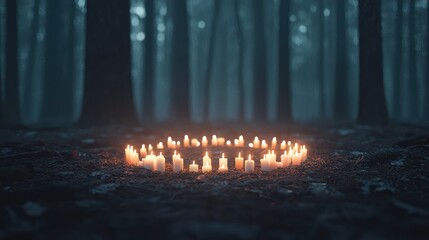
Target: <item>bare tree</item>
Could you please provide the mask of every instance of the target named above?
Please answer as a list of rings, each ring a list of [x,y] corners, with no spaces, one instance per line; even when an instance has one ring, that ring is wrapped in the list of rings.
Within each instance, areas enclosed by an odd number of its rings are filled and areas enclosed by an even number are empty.
[[[155,32],[154,25],[155,27],[155,4],[154,0],[145,0],[146,5],[145,7],[146,11],[145,26],[145,53],[144,60],[145,66],[144,71],[144,86],[143,93],[144,119],[147,121],[154,121],[154,89],[155,73],[154,54],[156,45]]]
[[[415,0],[409,0],[409,19],[408,24],[409,32],[408,30],[409,52],[409,98],[410,96],[409,105],[409,118],[415,120],[418,116],[419,103],[418,96],[418,92],[417,79],[416,72],[417,74],[416,57],[416,46],[415,33],[416,35],[415,26]]]
[[[264,0],[253,0],[253,12],[254,34],[254,60],[253,65],[254,87],[254,119],[257,121],[267,121],[267,79],[266,52],[264,28],[264,20],[265,16],[264,11]]]
[[[130,2],[122,0],[87,0],[87,9],[86,43],[85,58],[85,84],[83,106],[80,122],[85,125],[91,124],[92,125],[121,124],[125,123],[129,124],[133,124],[137,122],[137,117],[132,97],[130,41]]]
[[[358,122],[362,124],[367,124],[378,125],[387,123],[388,117],[385,99],[383,76],[382,42],[381,39],[381,0],[359,0],[359,62],[360,66],[359,87],[359,95]]]
[[[241,20],[240,13],[240,1],[238,0],[234,0],[234,9],[235,17],[236,31],[238,46],[238,67],[237,65],[238,71],[238,87],[239,91],[238,96],[239,120],[243,120],[244,118],[244,88],[245,90],[243,75],[243,40],[244,40]]]
[[[403,0],[397,0],[397,5],[395,33],[395,46],[394,48],[395,54],[393,72],[393,109],[392,107],[394,117],[400,117],[402,113],[401,109],[402,93],[401,89],[402,75],[402,68],[403,46],[403,41],[402,37],[403,33],[403,26],[402,28],[403,20]]]
[[[290,0],[281,0],[280,3],[279,38],[279,62],[278,79],[277,77],[278,85],[278,96],[277,109],[278,119],[281,121],[290,121],[292,116],[291,97],[290,69],[290,25],[289,21],[290,9]]]

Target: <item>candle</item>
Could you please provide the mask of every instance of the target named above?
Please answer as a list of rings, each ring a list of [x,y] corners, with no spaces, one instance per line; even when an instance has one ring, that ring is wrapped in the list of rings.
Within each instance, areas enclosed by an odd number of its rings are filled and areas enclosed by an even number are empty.
[[[194,163],[196,162],[194,160],[192,164],[190,164],[189,169],[190,172],[198,172],[198,165]]]
[[[292,160],[290,155],[286,152],[288,151],[284,151],[284,155],[283,153],[281,156],[282,167],[286,167],[290,166],[291,162],[291,160]]]
[[[270,165],[270,161],[267,157],[266,159],[266,155],[263,156],[265,157],[260,160],[261,166],[261,170],[264,171],[269,171],[271,170]]]
[[[176,145],[176,141],[172,141],[171,144],[171,149],[177,149]]]
[[[291,146],[291,141],[288,141],[287,144],[289,146]]]
[[[224,146],[225,142],[225,138],[221,137],[219,138],[217,138],[218,146]]]
[[[228,168],[226,166],[222,164],[222,166],[221,164],[218,170],[220,172],[227,172],[228,170]]]
[[[271,151],[271,153],[267,155],[269,160],[270,169],[273,170],[277,168],[278,167],[276,159],[276,155],[274,151],[275,150]]]
[[[280,148],[282,150],[286,150],[286,142],[284,139],[281,143]]]
[[[178,156],[174,159],[173,160],[173,172],[179,172],[183,171],[183,167],[184,159],[182,158],[180,158],[180,154],[178,154]]]
[[[188,135],[185,135],[184,137],[183,144],[185,148],[190,147],[190,141]]]
[[[217,136],[215,135],[213,135],[212,138],[211,143],[212,141],[212,146],[217,146],[218,144]]]
[[[250,143],[248,144],[249,148],[253,148],[254,144],[253,146],[253,143]]]
[[[203,166],[205,166],[210,165],[211,167],[211,159],[208,155],[208,152],[206,152],[206,154],[203,158]]]
[[[163,143],[161,142],[160,141],[157,145],[157,149],[160,149],[158,150],[163,149],[164,149]]]
[[[197,147],[197,143],[199,143],[198,139],[194,138],[191,140],[191,145],[195,147]]]
[[[171,149],[172,148],[171,144],[172,142],[172,138],[169,136],[167,140],[167,147]]]
[[[234,145],[235,147],[239,147],[240,145],[239,144],[239,140],[238,139],[234,139]]]
[[[153,153],[153,151],[151,154],[147,155],[144,161],[144,167],[147,169],[152,170],[156,170],[156,157]]]
[[[277,145],[277,138],[275,137],[273,137],[271,144],[271,149],[276,149]]]
[[[178,140],[176,143],[176,148],[180,148],[181,144],[180,140],[179,142]]]
[[[149,144],[148,148],[148,152],[152,152],[153,150],[153,148],[151,144]]]
[[[228,169],[228,160],[229,159],[225,158],[224,153],[222,153],[222,158],[219,158],[219,167],[224,166],[222,167],[226,168],[227,171]]]
[[[208,143],[207,137],[205,136],[203,136],[202,139],[201,144],[202,142],[202,147],[207,147]]]
[[[125,159],[128,164],[130,157],[130,145],[126,145],[128,146],[125,148]]]
[[[133,165],[137,165],[139,161],[138,154],[136,150],[133,150],[133,152],[130,152],[130,159],[129,164]]]
[[[249,153],[249,157],[248,160],[245,160],[245,172],[248,173],[253,173],[254,171],[254,160],[251,159],[251,155]]]
[[[163,172],[165,171],[165,158],[162,154],[162,152],[160,152],[159,156],[156,157],[156,168],[154,168],[158,171]]]
[[[202,171],[203,173],[210,172],[212,171],[212,167],[207,161],[207,164],[202,166]]]
[[[301,163],[301,153],[296,152],[292,157],[292,160],[291,165],[300,165]]]
[[[298,145],[299,144],[295,143],[293,148],[294,152],[298,152]]]
[[[267,149],[268,147],[268,146],[265,140],[262,140],[261,147],[263,149]]]
[[[241,157],[241,154],[240,151],[238,157],[235,158],[235,168],[238,170],[242,170],[243,168],[243,157]]]
[[[244,147],[244,139],[242,135],[240,135],[238,141],[239,147]]]
[[[302,156],[302,161],[305,161],[307,158],[307,150],[304,144],[301,150]]]
[[[260,148],[260,141],[257,136],[256,136],[253,141],[253,147],[256,148]]]
[[[229,147],[231,147],[231,141],[229,140],[227,140],[226,145]]]
[[[140,150],[140,153],[141,157],[146,157],[147,153],[147,151],[145,145],[146,144],[142,144],[142,146]]]

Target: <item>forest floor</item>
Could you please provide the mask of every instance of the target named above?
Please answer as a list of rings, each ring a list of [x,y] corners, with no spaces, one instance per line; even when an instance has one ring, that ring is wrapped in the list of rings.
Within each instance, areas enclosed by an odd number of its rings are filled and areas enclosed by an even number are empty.
[[[426,239],[429,235],[429,128],[395,125],[382,128],[373,128],[354,125],[344,126],[279,125],[261,126],[159,126],[152,127],[37,130],[0,130],[0,239],[101,239],[108,238],[141,239],[151,238],[156,239],[284,239],[288,237],[307,239]],[[255,137],[270,139],[275,135],[279,140],[286,139],[305,144],[309,148],[308,160],[301,165],[265,172],[259,171],[259,160],[256,161],[256,173],[248,174],[234,170],[232,158],[240,150],[220,147],[211,148],[213,168],[217,170],[217,160],[223,151],[229,158],[229,171],[225,173],[172,173],[170,151],[163,154],[167,156],[167,173],[151,172],[145,169],[126,166],[124,162],[124,148],[127,143],[136,146],[146,143],[165,142],[168,136],[181,139],[184,135],[197,136],[216,134],[232,140],[242,134],[249,139]],[[185,158],[185,169],[193,159],[202,159],[203,148],[180,150]],[[262,152],[253,152],[257,160]],[[246,148],[241,151],[247,153],[250,149]]]

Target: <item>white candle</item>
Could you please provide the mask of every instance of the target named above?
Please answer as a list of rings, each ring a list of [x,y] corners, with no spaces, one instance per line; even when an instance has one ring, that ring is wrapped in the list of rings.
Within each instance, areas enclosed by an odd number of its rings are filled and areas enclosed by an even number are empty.
[[[146,144],[142,144],[142,146],[140,150],[140,153],[141,157],[146,157],[147,153],[147,151],[145,145]]]
[[[162,150],[160,149],[164,149],[163,143],[161,142],[160,141],[157,145],[157,149]]]
[[[197,143],[199,143],[198,139],[194,138],[191,140],[191,144],[193,147],[197,147]]]
[[[183,171],[183,167],[184,159],[182,158],[180,158],[180,154],[177,155],[179,156],[174,159],[173,160],[173,172],[179,172]]]
[[[234,145],[235,147],[239,147],[240,145],[239,144],[239,140],[238,139],[234,139]]]
[[[281,143],[280,148],[282,150],[286,150],[286,142],[284,139]]]
[[[160,151],[159,157],[158,155],[156,158],[156,170],[162,172],[166,171],[165,170],[165,158]]]
[[[194,160],[192,164],[190,164],[189,169],[190,172],[198,172],[198,165],[194,163],[196,162]]]
[[[228,147],[232,147],[230,146],[232,145],[230,140],[227,140],[226,144]]]
[[[256,148],[260,148],[260,141],[258,137],[256,136],[253,141],[253,147]]]
[[[203,158],[203,166],[205,166],[210,165],[211,167],[211,159],[208,155],[208,152],[206,152],[205,156]]]
[[[202,143],[202,147],[207,147],[208,145],[208,141],[206,136],[203,136],[202,138],[201,145]]]
[[[172,141],[171,144],[171,149],[177,149],[176,142],[177,141]]]
[[[167,146],[170,150],[172,148],[171,144],[172,142],[172,138],[169,136],[167,140]]]
[[[139,161],[138,154],[136,150],[133,150],[132,154],[131,152],[130,155],[130,164],[133,165],[137,165]]]
[[[273,137],[271,144],[271,149],[276,149],[277,145],[277,138],[275,137]]]
[[[176,143],[176,148],[180,148],[181,147],[181,143],[182,142],[178,141]]]
[[[152,170],[156,170],[156,156],[152,153],[148,155],[147,155],[144,161],[144,167],[147,169]]]
[[[261,166],[261,170],[264,171],[269,171],[271,170],[270,165],[270,161],[267,157],[266,159],[266,155],[263,156],[265,157],[260,160]]]
[[[303,161],[307,160],[307,150],[305,145],[304,144],[301,150],[302,156],[302,161]]]
[[[293,148],[294,152],[298,152],[298,145],[299,144],[295,143]]]
[[[227,171],[228,167],[228,160],[229,159],[225,158],[224,153],[222,153],[222,158],[219,158],[219,167],[224,166],[222,167],[226,168]]]
[[[287,144],[289,146],[291,146],[291,141],[288,141]]]
[[[301,153],[296,152],[293,156],[292,159],[291,165],[300,165],[301,163]]]
[[[221,137],[219,137],[218,139],[217,137],[218,146],[224,146],[225,142],[225,138]]]
[[[190,147],[190,141],[188,135],[185,135],[184,137],[183,144],[185,148]]]
[[[130,147],[128,144],[127,147],[125,149],[125,157],[126,163],[128,163],[130,158]]]
[[[207,163],[207,164],[202,166],[202,172],[204,173],[213,171],[212,170],[212,166]]]
[[[290,166],[291,162],[291,160],[292,160],[290,155],[286,152],[288,151],[284,151],[284,155],[283,153],[281,156],[282,167],[286,167]]]
[[[153,150],[153,148],[151,144],[149,144],[148,148],[148,152],[152,152]]]
[[[273,151],[269,154],[268,155],[269,163],[271,170],[273,170],[277,168],[278,167],[276,159],[276,155],[274,151]]]
[[[240,147],[244,147],[244,139],[242,135],[240,135],[238,140],[239,146]]]
[[[212,146],[218,146],[218,142],[217,137],[218,136],[214,135],[212,137],[211,143],[212,141]]]
[[[235,168],[238,170],[242,170],[243,168],[243,157],[241,157],[241,154],[240,151],[238,157],[235,158]]]
[[[220,172],[227,172],[228,170],[228,168],[224,165],[220,165],[219,169],[217,170]]]
[[[254,171],[254,160],[251,159],[251,155],[249,153],[249,157],[248,160],[245,160],[245,172],[248,173],[253,173]]]
[[[262,140],[261,147],[263,149],[267,149],[268,147],[268,146],[265,140]]]

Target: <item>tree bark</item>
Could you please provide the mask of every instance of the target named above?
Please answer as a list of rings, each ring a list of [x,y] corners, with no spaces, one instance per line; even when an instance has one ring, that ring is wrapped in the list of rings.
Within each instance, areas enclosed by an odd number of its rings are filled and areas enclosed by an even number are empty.
[[[239,0],[235,0],[234,3],[235,21],[236,27],[236,31],[238,47],[238,81],[238,99],[238,104],[239,112],[238,117],[240,121],[244,121],[244,88],[245,90],[243,75],[243,33],[241,20],[240,15],[240,2]]]
[[[214,4],[212,20],[212,26],[210,30],[209,42],[208,46],[209,48],[207,60],[207,64],[205,73],[204,82],[204,89],[203,93],[204,101],[204,107],[203,112],[205,121],[209,121],[210,103],[210,88],[212,73],[214,56],[214,52],[216,44],[216,34],[218,22],[219,12],[220,10],[221,0],[217,0],[213,2],[215,3]]]
[[[336,60],[335,81],[334,102],[334,117],[338,120],[343,121],[349,119],[349,111],[348,72],[347,50],[346,43],[346,18],[345,11],[346,13],[345,5],[346,1],[342,0],[337,0],[337,15],[336,13],[337,21],[337,31],[336,43],[337,47]]]
[[[393,108],[392,106],[393,113],[392,115],[396,118],[400,118],[402,114],[401,107],[403,103],[401,87],[402,77],[402,68],[403,46],[403,38],[402,40],[403,28],[402,26],[403,22],[403,0],[397,0],[397,5],[395,38],[395,53],[393,73],[393,97],[392,95],[393,103]]]
[[[359,88],[359,97],[358,122],[362,124],[375,125],[382,125],[387,123],[388,117],[385,99],[383,76],[382,42],[381,39],[381,0],[359,0],[359,61],[360,65]]]
[[[144,114],[143,116],[144,120],[150,122],[154,120],[154,89],[155,73],[154,54],[156,45],[155,32],[155,7],[154,0],[146,0],[146,4],[145,9],[146,9],[145,28],[145,53],[144,60],[145,66],[144,71],[144,79],[143,100]]]
[[[181,121],[190,121],[189,92],[189,33],[188,19],[187,6],[187,0],[175,0],[171,1],[172,7],[172,18],[174,25],[172,35],[174,38],[172,42],[172,53],[171,61],[172,59],[171,70],[171,95],[173,96],[171,100],[171,108],[172,118]]]
[[[409,0],[409,19],[408,23],[409,33],[408,37],[409,43],[409,99],[410,97],[409,104],[409,116],[410,120],[415,121],[418,117],[419,104],[418,97],[418,93],[417,78],[416,74],[417,70],[416,63],[416,44],[415,37],[416,33],[415,28],[415,0]]]
[[[6,1],[6,26],[5,59],[5,69],[4,92],[3,90],[4,98],[3,106],[4,124],[7,126],[16,126],[21,123],[20,116],[19,88],[18,69],[18,52],[17,19],[17,1]]]
[[[319,79],[320,77],[319,84],[319,99],[320,117],[323,121],[326,117],[325,108],[325,93],[324,89],[325,83],[325,78],[324,73],[325,75],[324,66],[324,43],[325,43],[324,39],[325,35],[324,33],[325,29],[324,24],[324,0],[319,0],[319,22],[320,26],[319,31],[319,54],[318,52],[319,61],[318,59],[319,65],[318,63],[319,71]]]
[[[266,54],[265,38],[264,29],[264,0],[253,0],[253,10],[254,32],[254,61],[253,65],[254,83],[254,119],[257,121],[267,121],[267,82],[266,75],[267,77]]]
[[[290,121],[292,117],[291,96],[290,69],[290,25],[289,21],[290,9],[290,0],[281,0],[279,9],[280,13],[279,26],[279,40],[278,71],[278,91],[277,112],[279,121]]]
[[[88,125],[127,124],[133,124],[137,123],[137,118],[132,95],[131,68],[130,29],[130,2],[126,0],[111,0],[107,1],[99,0],[87,0],[87,9],[86,43],[85,56],[85,84],[83,104],[83,109],[80,120],[81,124]]]

